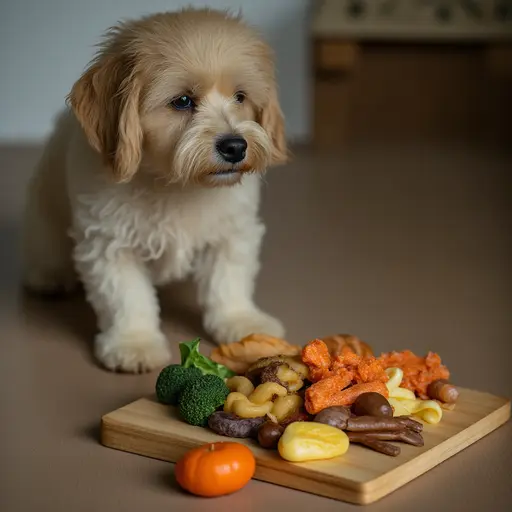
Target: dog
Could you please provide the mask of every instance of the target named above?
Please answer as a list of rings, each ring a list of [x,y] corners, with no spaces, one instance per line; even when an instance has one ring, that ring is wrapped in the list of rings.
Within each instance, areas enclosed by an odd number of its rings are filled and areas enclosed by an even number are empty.
[[[23,277],[25,288],[40,293],[68,292],[81,284],[96,316],[98,331],[94,344],[94,355],[106,369],[133,373],[151,371],[168,364],[172,355],[162,329],[156,288],[190,276],[195,280],[204,328],[216,342],[232,342],[257,331],[280,337],[284,336],[284,324],[256,306],[253,296],[265,226],[259,216],[261,178],[269,168],[289,161],[282,109],[279,104],[273,51],[263,38],[237,15],[215,10],[190,8],[121,22],[107,31],[97,53],[66,97],[66,107],[59,115],[28,188],[23,231]]]

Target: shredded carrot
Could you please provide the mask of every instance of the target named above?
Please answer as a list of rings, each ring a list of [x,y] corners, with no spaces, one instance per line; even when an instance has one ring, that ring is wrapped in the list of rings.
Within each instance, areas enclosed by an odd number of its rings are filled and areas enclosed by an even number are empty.
[[[382,354],[378,359],[384,368],[397,367],[403,370],[403,378],[400,386],[412,391],[421,399],[428,399],[427,388],[430,383],[438,379],[449,379],[450,373],[447,367],[442,364],[440,356],[436,353],[429,351],[425,357],[416,356],[411,350],[405,350],[401,352],[391,352]]]
[[[376,382],[386,383],[389,379],[382,364],[374,357],[368,357],[366,358],[362,358],[358,364],[355,377],[355,381],[358,383],[366,383],[375,381]]]
[[[317,414],[322,410],[328,407],[337,406],[351,406],[359,396],[364,393],[373,392],[379,393],[386,398],[389,396],[386,384],[376,381],[358,384],[353,385],[341,390],[334,392],[331,386],[327,385],[326,390],[318,388],[310,394],[310,390],[316,386],[320,386],[325,382],[335,378],[331,377],[312,385],[306,392],[305,409],[310,414]]]

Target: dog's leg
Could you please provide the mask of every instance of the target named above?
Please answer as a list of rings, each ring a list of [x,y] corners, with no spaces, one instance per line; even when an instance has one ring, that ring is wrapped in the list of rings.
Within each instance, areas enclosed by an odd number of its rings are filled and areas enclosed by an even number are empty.
[[[123,249],[112,250],[108,242],[100,238],[84,240],[77,244],[75,254],[76,265],[82,279],[87,296],[97,315],[100,332],[95,339],[95,354],[99,361],[108,369],[134,373],[154,370],[163,366],[169,362],[171,354],[167,341],[160,328],[159,307],[155,290],[144,266],[131,251]]]
[[[23,285],[30,291],[38,294],[49,295],[60,295],[74,290],[79,285],[72,259],[72,241],[67,234],[69,218],[61,172],[59,160],[52,157],[50,145],[46,150],[35,174],[29,184],[23,219],[22,232],[22,274]]]
[[[278,320],[260,310],[253,302],[254,282],[259,269],[259,254],[261,242],[265,230],[264,226],[254,221],[208,248],[198,264],[196,275],[198,283],[199,301],[204,309],[204,327],[220,343],[227,343],[237,341],[247,335],[254,333],[262,333],[280,337],[284,336],[284,328]]]

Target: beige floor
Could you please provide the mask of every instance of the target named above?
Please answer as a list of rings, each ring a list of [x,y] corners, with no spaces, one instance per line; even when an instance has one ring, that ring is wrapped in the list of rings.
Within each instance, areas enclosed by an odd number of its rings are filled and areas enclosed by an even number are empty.
[[[293,165],[269,174],[263,209],[268,229],[257,296],[262,306],[284,319],[291,342],[303,343],[313,337],[342,331],[357,334],[374,346],[375,351],[409,348],[421,353],[430,349],[439,351],[452,371],[454,383],[512,397],[512,301],[510,264],[512,255],[511,156],[480,148],[421,147],[381,148],[369,144],[363,151],[354,149],[341,156],[316,155],[300,150]],[[173,465],[106,449],[98,444],[98,423],[101,415],[152,391],[155,374],[139,376],[112,375],[98,368],[90,358],[90,344],[95,331],[94,318],[81,298],[60,302],[42,302],[22,297],[18,288],[19,266],[17,248],[23,187],[39,150],[3,147],[0,151],[0,238],[2,243],[0,271],[1,342],[0,347],[0,472],[0,510],[7,512],[43,511],[56,512],[199,510],[278,510],[288,506],[296,510],[348,510],[356,507],[254,481],[234,496],[207,502],[180,494],[173,482]],[[510,423],[372,507],[373,510],[505,510],[512,500],[512,427]],[[163,295],[167,331],[173,344],[202,333],[190,289],[180,286]]]

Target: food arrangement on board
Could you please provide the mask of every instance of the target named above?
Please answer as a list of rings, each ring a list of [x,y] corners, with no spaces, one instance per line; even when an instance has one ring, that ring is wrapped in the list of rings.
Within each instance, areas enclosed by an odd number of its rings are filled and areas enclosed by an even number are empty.
[[[377,357],[369,345],[352,335],[338,335],[310,341],[303,347],[290,344],[284,340],[261,334],[253,334],[236,343],[218,346],[208,358],[199,351],[200,339],[180,344],[181,364],[168,366],[160,372],[155,387],[157,399],[160,403],[177,407],[181,420],[191,425],[207,429],[226,438],[225,442],[210,443],[190,451],[177,464],[176,477],[179,484],[188,491],[201,496],[221,495],[233,492],[244,486],[254,475],[255,463],[251,450],[236,439],[250,439],[264,449],[275,450],[282,459],[294,463],[342,458],[352,444],[358,444],[386,456],[399,457],[402,443],[421,448],[424,444],[423,433],[424,424],[435,425],[442,421],[444,411],[453,410],[458,398],[458,389],[449,382],[450,373],[437,353],[430,352],[422,357],[407,350],[384,353]],[[190,480],[201,464],[205,468],[204,480],[219,478],[219,466],[229,483],[204,487]]]

